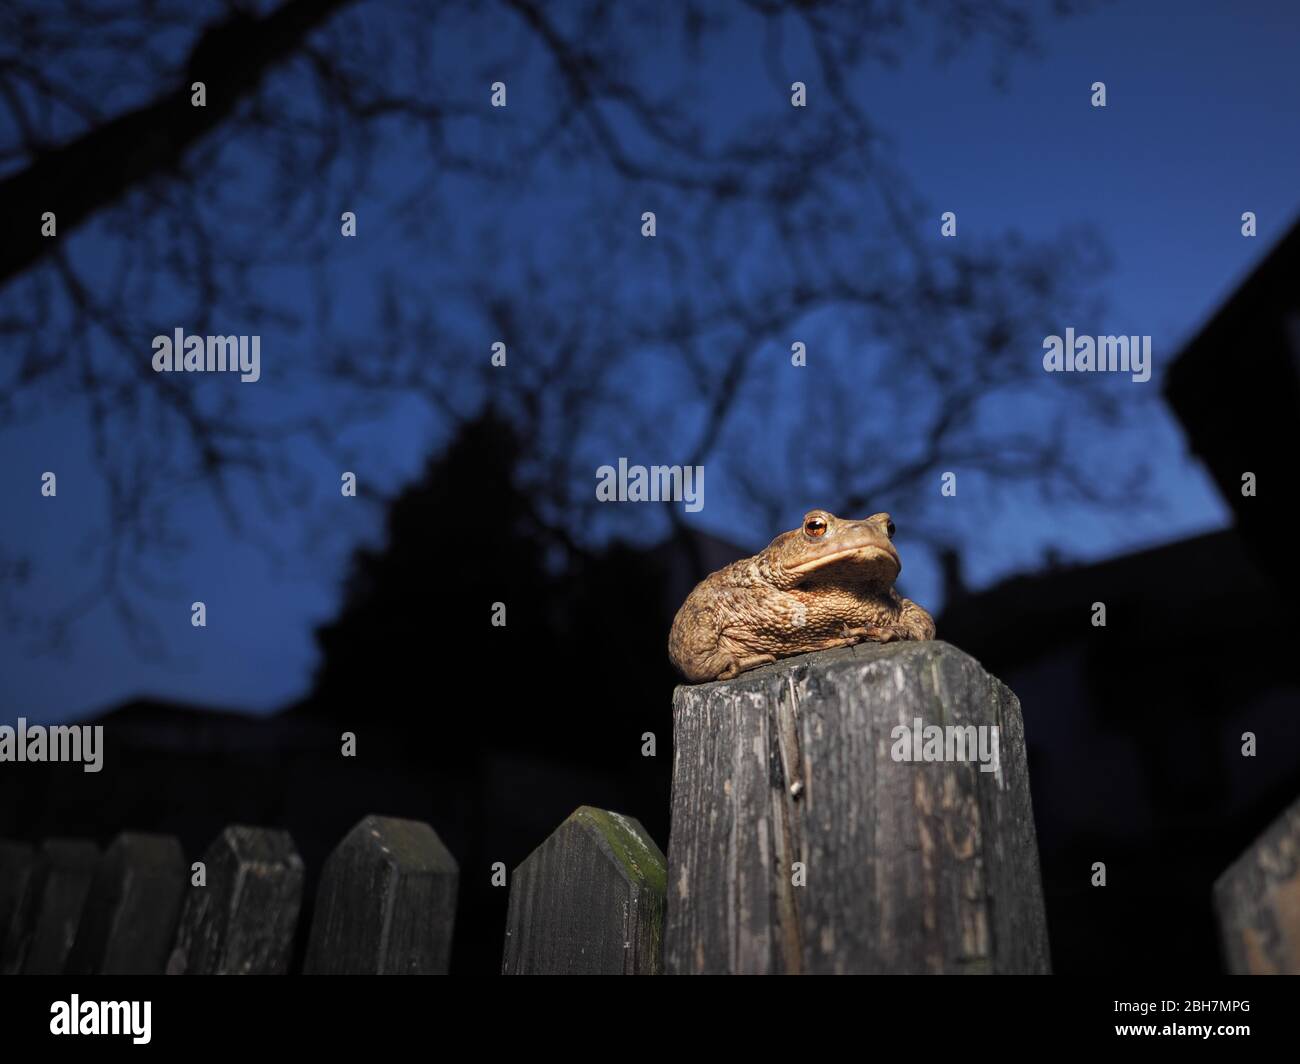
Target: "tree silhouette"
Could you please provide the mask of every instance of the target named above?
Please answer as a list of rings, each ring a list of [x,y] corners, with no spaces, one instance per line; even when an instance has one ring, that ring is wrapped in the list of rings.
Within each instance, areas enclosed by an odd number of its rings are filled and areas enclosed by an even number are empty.
[[[1034,41],[1030,4],[1006,0],[821,4],[756,0],[721,11],[710,4],[582,1],[559,9],[526,0],[431,5],[387,0],[244,2],[18,0],[0,12],[0,198],[12,238],[0,256],[5,302],[0,422],[29,424],[55,406],[83,413],[92,456],[105,487],[99,579],[54,621],[61,631],[104,596],[134,633],[146,632],[141,600],[177,551],[176,520],[196,487],[218,505],[231,527],[288,551],[267,525],[319,522],[317,456],[336,465],[392,445],[384,421],[399,403],[422,400],[444,439],[491,404],[515,431],[525,457],[514,474],[546,539],[589,550],[617,534],[642,543],[685,526],[680,510],[595,507],[593,469],[624,454],[664,464],[704,464],[746,538],[762,542],[806,505],[907,511],[907,529],[937,545],[965,546],[934,490],[938,472],[957,466],[990,486],[1100,504],[1131,498],[1134,481],[1076,458],[1067,433],[1116,417],[1114,398],[1088,380],[1048,379],[1036,366],[1037,342],[1081,306],[1102,261],[1085,233],[1034,243],[1008,235],[937,242],[938,212],[918,198],[857,86],[872,65],[914,58],[924,40],[942,55],[977,39],[991,46],[994,77]],[[257,389],[210,387],[150,370],[150,337],[180,324],[191,334],[275,331],[281,343]],[[373,271],[370,313],[337,318],[331,304],[357,284],[339,227],[340,212],[364,205],[362,225],[389,264]],[[0,565],[21,574],[26,545],[4,542]],[[794,341],[811,353],[806,368],[789,364]],[[493,342],[511,352],[506,368],[490,364]],[[638,228],[650,209],[659,220],[653,240]],[[509,89],[507,107],[491,106],[491,85]],[[206,107],[193,107],[193,82],[206,83]],[[57,216],[57,236],[42,235],[44,212]],[[813,102],[791,106],[796,80]]]

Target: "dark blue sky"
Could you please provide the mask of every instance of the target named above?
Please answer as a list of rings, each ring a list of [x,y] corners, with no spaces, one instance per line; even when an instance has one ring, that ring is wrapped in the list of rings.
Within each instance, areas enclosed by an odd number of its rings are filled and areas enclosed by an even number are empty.
[[[1300,213],[1300,88],[1294,72],[1300,49],[1300,10],[1287,3],[1167,3],[1103,5],[1090,15],[1041,24],[1042,53],[1014,59],[1005,88],[992,86],[984,47],[940,65],[922,48],[895,70],[872,72],[853,88],[865,108],[895,142],[898,161],[936,211],[957,211],[961,234],[993,237],[1013,227],[1032,239],[1084,222],[1096,228],[1111,252],[1112,267],[1099,284],[1107,308],[1102,322],[1062,322],[1088,332],[1152,335],[1156,365],[1150,399],[1120,426],[1086,442],[1118,469],[1140,454],[1157,470],[1150,504],[1135,513],[1064,514],[1026,496],[989,513],[971,506],[967,577],[977,586],[1034,566],[1049,545],[1075,558],[1098,558],[1221,525],[1228,515],[1202,471],[1185,456],[1180,431],[1156,399],[1163,368]],[[257,544],[233,536],[207,496],[177,489],[186,544],[168,570],[170,584],[146,601],[169,643],[165,660],[143,660],[103,604],[84,615],[62,652],[37,654],[27,639],[6,639],[0,652],[0,716],[57,719],[97,710],[135,694],[266,712],[303,692],[315,659],[310,630],[336,610],[348,551],[377,530],[376,514],[343,499],[320,525],[298,520],[293,506],[253,527],[279,548],[279,561]],[[91,581],[99,497],[81,410],[51,402],[49,413],[0,433],[0,482],[6,546],[33,558],[35,577],[13,600],[34,610],[70,600]],[[370,482],[390,492],[415,474],[447,428],[415,401],[393,405],[353,434],[355,465]],[[403,227],[401,218],[378,218],[361,204],[361,235],[336,263],[331,301],[341,329],[361,330],[376,270],[395,269],[418,279],[421,259],[389,238]],[[756,526],[721,484],[709,483],[710,506],[687,520],[748,547],[759,547],[780,530]],[[902,519],[907,592],[925,604],[936,604],[939,583],[931,560],[908,548]],[[279,417],[316,399],[271,371],[254,400]],[[737,116],[753,94],[743,57],[719,57]],[[302,452],[316,502],[337,497],[338,467]],[[274,276],[282,299],[312,302],[310,289],[288,272]],[[39,475],[46,468],[59,471],[60,498],[39,498]],[[187,605],[196,598],[207,602],[209,627],[191,629]],[[1259,216],[1259,237],[1241,237],[1239,215],[1249,209]],[[1108,107],[1089,107],[1090,84],[1107,85]],[[274,357],[276,332],[264,327],[263,362]],[[89,268],[96,248],[73,245]],[[401,159],[384,162],[400,181]]]

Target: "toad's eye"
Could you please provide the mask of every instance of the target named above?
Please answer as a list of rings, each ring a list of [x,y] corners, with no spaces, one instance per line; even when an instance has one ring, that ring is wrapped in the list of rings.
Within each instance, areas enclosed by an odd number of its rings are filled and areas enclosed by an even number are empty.
[[[806,520],[804,527],[805,534],[813,538],[818,538],[824,535],[827,530],[827,523],[823,518],[817,517],[811,517]]]
[[[896,531],[896,527],[893,521],[889,520],[886,525],[887,536],[891,539],[894,537]]]

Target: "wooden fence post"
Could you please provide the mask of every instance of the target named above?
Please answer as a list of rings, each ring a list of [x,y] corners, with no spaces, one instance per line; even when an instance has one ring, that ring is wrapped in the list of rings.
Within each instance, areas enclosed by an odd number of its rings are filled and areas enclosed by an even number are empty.
[[[515,871],[512,875],[502,974],[660,974],[662,970],[662,933],[665,907],[666,863],[662,852],[637,820],[583,805],[568,818]]]
[[[674,763],[664,967],[671,973],[724,972],[768,973],[1047,972],[1050,964],[1019,703],[1014,694],[966,654],[943,642],[931,641],[862,645],[777,661],[728,681],[677,688],[674,700]],[[993,735],[998,739],[996,772],[991,758]],[[979,764],[981,736],[990,758]]]
[[[63,972],[68,954],[73,945],[84,906],[100,857],[99,847],[89,841],[70,839],[48,839],[38,850],[29,887],[26,914],[20,914],[21,929],[14,944],[12,953],[5,951],[15,968],[26,974],[59,974]]]
[[[1234,974],[1281,974],[1300,975],[1300,800],[1295,801],[1219,878],[1214,885],[1213,894],[1227,970]]]
[[[37,859],[35,851],[29,844],[0,840],[0,974],[15,974],[21,967],[22,957],[12,957],[10,951],[17,952],[30,911],[29,895]]]
[[[428,823],[367,815],[334,850],[326,862],[318,894],[303,974],[445,974],[449,959],[458,884],[458,865]]]
[[[175,946],[167,966],[168,974],[286,974],[301,903],[304,868],[290,835],[284,831],[230,825],[211,845],[203,856],[205,885],[191,884],[182,910]]]
[[[123,832],[116,837],[101,860],[88,895],[73,947],[67,956],[66,971],[71,974],[162,974],[174,937],[188,876],[183,852],[176,838],[169,836]]]

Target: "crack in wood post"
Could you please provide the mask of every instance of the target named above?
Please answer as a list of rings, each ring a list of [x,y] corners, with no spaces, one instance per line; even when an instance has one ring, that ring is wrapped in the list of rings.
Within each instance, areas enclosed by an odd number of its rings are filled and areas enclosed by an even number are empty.
[[[801,974],[803,970],[803,944],[802,925],[795,887],[792,881],[793,864],[802,849],[799,840],[802,834],[798,829],[799,811],[796,806],[803,788],[802,773],[802,758],[797,728],[797,700],[792,677],[786,676],[788,698],[774,698],[775,730],[782,771],[782,787],[772,788],[775,846],[777,861],[777,904],[780,922],[779,947],[781,951],[781,970],[788,974]]]

